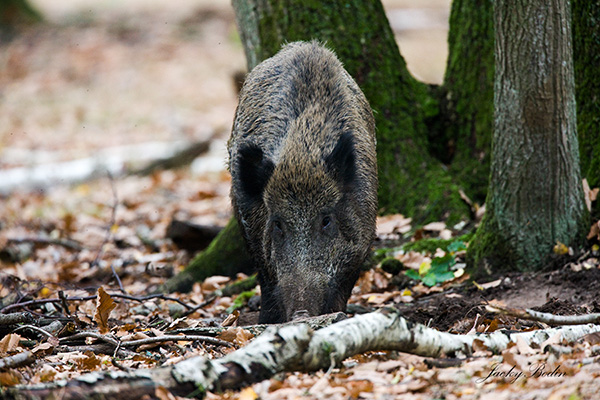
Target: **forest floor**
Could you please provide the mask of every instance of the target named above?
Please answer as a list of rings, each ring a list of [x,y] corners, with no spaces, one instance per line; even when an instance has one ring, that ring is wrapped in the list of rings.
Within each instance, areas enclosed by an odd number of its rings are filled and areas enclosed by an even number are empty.
[[[196,284],[190,293],[153,297],[148,295],[187,264],[194,254],[175,245],[166,232],[173,220],[223,227],[231,215],[225,146],[237,101],[234,76],[246,68],[229,1],[182,0],[175,11],[169,1],[100,2],[39,0],[35,2],[49,22],[45,26],[29,29],[0,46],[0,313],[29,311],[34,317],[33,327],[0,326],[0,359],[30,350],[35,356],[29,365],[0,368],[0,388],[20,384],[32,384],[72,378],[91,371],[152,368],[200,355],[217,359],[233,349],[222,344],[190,340],[151,342],[178,329],[227,325],[219,339],[238,349],[252,340],[253,335],[238,325],[242,319],[252,323],[256,316],[256,297],[214,295],[217,290],[245,277],[213,277]],[[235,392],[207,393],[210,399],[383,398],[423,399],[594,399],[600,393],[598,335],[563,345],[571,351],[555,353],[519,344],[496,356],[484,349],[459,362],[443,365],[425,357],[387,351],[366,353],[346,360],[341,367],[315,373],[287,372]],[[492,312],[486,305],[533,309],[557,315],[599,313],[600,273],[597,250],[576,255],[537,274],[513,274],[474,284],[461,272],[463,251],[444,248],[429,252],[398,250],[387,252],[407,269],[417,270],[449,256],[455,278],[430,288],[380,264],[362,273],[350,300],[349,315],[391,306],[400,309],[406,319],[454,334],[483,333],[501,329],[520,331],[542,329],[547,325]],[[384,2],[411,72],[430,82],[440,82],[443,76],[448,1],[391,0]],[[410,242],[426,237],[456,238],[463,228],[434,224],[416,231],[402,215],[379,220],[377,245]],[[106,329],[122,342],[148,338],[150,343],[130,349],[136,353],[117,359],[92,339],[69,342],[64,339],[74,332],[98,332]],[[138,175],[128,173],[146,166],[152,159],[166,157],[197,142],[209,142],[206,152],[187,166]],[[112,297],[117,307],[107,311],[97,298],[100,286]],[[201,304],[205,305],[181,319],[180,315]],[[172,395],[157,391],[156,398],[167,399]],[[539,367],[547,376],[534,373]]]

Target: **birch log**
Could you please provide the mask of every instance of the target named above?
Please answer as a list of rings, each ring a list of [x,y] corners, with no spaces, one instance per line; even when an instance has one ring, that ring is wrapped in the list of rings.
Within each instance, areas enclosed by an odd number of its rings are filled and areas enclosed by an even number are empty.
[[[201,397],[206,390],[219,390],[234,389],[268,378],[281,371],[311,371],[330,367],[332,363],[338,365],[346,358],[366,351],[381,350],[395,350],[428,357],[440,357],[444,355],[465,356],[473,353],[473,344],[476,339],[494,353],[499,353],[511,342],[516,342],[518,337],[530,344],[535,343],[539,344],[558,333],[567,342],[571,342],[587,334],[600,331],[600,325],[589,324],[518,333],[495,332],[490,334],[470,335],[456,335],[439,331],[405,320],[396,309],[384,309],[377,312],[355,316],[314,332],[307,324],[301,324],[270,328],[248,345],[217,360],[213,360],[202,357],[194,357],[171,366],[132,372],[98,372],[85,375],[73,380],[44,385],[16,387],[0,392],[0,397],[11,399],[57,398],[66,399],[121,397],[131,399],[140,399],[145,396],[155,398],[155,391],[161,386],[178,395]]]

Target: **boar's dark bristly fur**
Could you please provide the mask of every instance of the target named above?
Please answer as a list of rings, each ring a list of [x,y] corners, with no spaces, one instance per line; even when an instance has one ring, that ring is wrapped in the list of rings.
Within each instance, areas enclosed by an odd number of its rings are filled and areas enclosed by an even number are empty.
[[[259,65],[249,74],[241,91],[231,138],[228,144],[232,179],[231,197],[235,213],[252,257],[258,270],[262,296],[260,323],[270,323],[288,321],[303,314],[314,315],[345,310],[346,304],[374,238],[377,207],[377,174],[374,121],[371,109],[359,88],[333,53],[318,43],[295,42],[287,45],[277,54]]]

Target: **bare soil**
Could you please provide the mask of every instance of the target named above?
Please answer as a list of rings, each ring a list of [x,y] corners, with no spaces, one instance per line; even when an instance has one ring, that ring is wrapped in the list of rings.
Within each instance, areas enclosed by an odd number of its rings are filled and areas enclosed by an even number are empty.
[[[576,315],[600,312],[599,296],[600,292],[600,270],[596,268],[576,272],[566,267],[559,270],[542,273],[532,273],[512,274],[502,278],[499,285],[485,290],[481,290],[469,283],[458,286],[445,291],[417,299],[414,303],[397,305],[403,312],[404,316],[412,321],[422,323],[444,331],[454,331],[458,333],[466,333],[471,326],[460,325],[462,321],[473,321],[477,314],[484,318],[493,319],[497,316],[485,310],[485,303],[494,302],[516,309],[530,308],[539,311],[559,315]]]

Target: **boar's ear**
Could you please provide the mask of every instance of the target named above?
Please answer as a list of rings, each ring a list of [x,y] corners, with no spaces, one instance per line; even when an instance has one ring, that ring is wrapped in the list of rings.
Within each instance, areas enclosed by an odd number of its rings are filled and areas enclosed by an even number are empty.
[[[238,162],[238,170],[240,175],[241,187],[244,193],[252,202],[261,196],[267,183],[273,172],[274,168],[273,162],[265,157],[261,148],[255,144],[245,144],[240,147]]]
[[[346,189],[349,189],[354,183],[356,172],[356,156],[353,136],[350,132],[345,132],[340,137],[337,144],[329,155],[325,158],[325,162],[330,172],[333,173],[336,179],[343,184]]]

